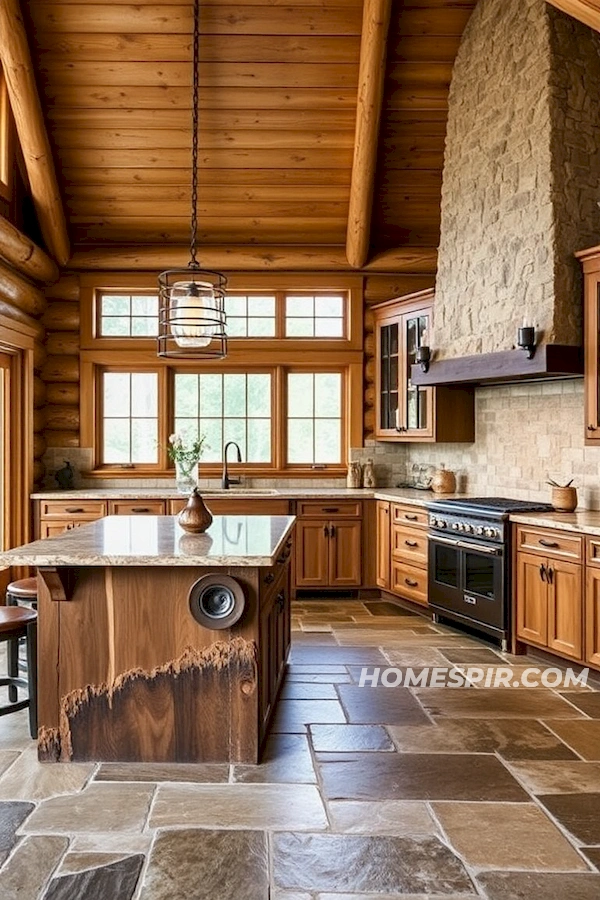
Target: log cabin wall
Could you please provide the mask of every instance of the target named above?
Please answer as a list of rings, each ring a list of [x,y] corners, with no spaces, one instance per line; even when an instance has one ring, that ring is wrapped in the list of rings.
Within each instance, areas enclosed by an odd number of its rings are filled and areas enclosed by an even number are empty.
[[[44,399],[44,432],[45,448],[65,450],[80,447],[80,408],[79,369],[80,331],[79,276],[70,274],[63,276],[47,290],[48,305],[44,318],[46,329],[46,359],[42,369],[39,390]]]

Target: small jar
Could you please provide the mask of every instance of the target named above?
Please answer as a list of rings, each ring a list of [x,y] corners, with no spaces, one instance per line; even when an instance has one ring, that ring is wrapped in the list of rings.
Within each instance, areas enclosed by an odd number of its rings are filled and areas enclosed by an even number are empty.
[[[558,486],[552,488],[551,502],[556,512],[567,513],[574,512],[577,506],[578,501],[576,488],[570,486],[566,487]]]
[[[447,470],[446,470],[444,466],[436,470],[432,479],[431,488],[435,493],[454,493],[456,490],[456,477],[454,472]]]
[[[366,488],[375,488],[375,477],[373,460],[370,457],[366,462],[364,466],[363,479],[363,486]]]
[[[348,466],[347,481],[347,488],[358,488],[362,487],[362,480],[363,468],[360,462],[350,462]]]

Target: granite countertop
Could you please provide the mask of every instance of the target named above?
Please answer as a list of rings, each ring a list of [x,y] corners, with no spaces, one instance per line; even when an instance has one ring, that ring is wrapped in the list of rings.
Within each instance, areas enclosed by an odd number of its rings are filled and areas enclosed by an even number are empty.
[[[373,489],[323,488],[251,488],[224,489],[215,488],[198,488],[201,495],[207,498],[227,498],[289,499],[366,498],[371,498],[375,495]],[[85,488],[69,490],[51,490],[33,493],[29,496],[34,500],[69,500],[98,499],[102,500],[171,499],[185,499],[187,495],[180,492],[173,488]]]
[[[46,538],[0,554],[0,565],[47,566],[119,566],[123,565],[144,566],[270,566],[274,564],[295,522],[294,516],[216,516],[207,532],[202,535],[187,534],[178,524],[176,516],[109,516],[54,537]]]
[[[591,535],[600,536],[600,511],[584,510],[579,510],[573,513],[544,512],[524,514],[522,513],[510,515],[510,521],[517,524],[523,524],[532,526],[552,528]]]

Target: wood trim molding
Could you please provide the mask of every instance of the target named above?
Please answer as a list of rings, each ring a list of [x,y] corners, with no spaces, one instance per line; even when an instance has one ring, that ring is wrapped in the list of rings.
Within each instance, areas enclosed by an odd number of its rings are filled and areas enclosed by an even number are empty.
[[[0,216],[0,257],[20,273],[33,280],[46,284],[55,282],[59,276],[59,270],[55,263],[28,237],[20,231],[4,217]]]
[[[600,0],[547,0],[550,4],[596,30],[600,32]]]
[[[3,65],[11,108],[24,158],[34,202],[44,240],[51,254],[61,266],[69,260],[70,250],[63,205],[57,181],[53,159],[36,84],[28,42],[18,0],[0,0],[0,57]]]
[[[291,246],[287,245],[209,245],[202,248],[202,264],[208,268],[228,272],[311,272],[339,272],[348,274],[352,272],[343,247],[324,247],[316,245]],[[189,247],[185,245],[116,245],[109,247],[77,248],[69,260],[68,271],[156,271],[188,265]],[[364,273],[389,273],[395,275],[406,272],[416,274],[432,274],[437,269],[437,248],[431,247],[406,246],[378,254],[368,261],[363,268]]]
[[[380,122],[384,88],[386,52],[387,39],[392,5],[391,0],[365,0],[364,6],[359,68],[359,77],[353,162],[351,180],[346,248],[348,262],[354,268],[361,268],[367,261],[369,249],[370,228]]]

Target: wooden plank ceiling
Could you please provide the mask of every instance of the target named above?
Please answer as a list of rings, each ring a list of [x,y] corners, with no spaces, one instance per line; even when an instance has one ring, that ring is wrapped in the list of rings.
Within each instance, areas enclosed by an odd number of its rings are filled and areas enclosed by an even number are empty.
[[[201,2],[201,40],[199,241],[205,244],[345,245],[354,136],[363,0],[298,0],[290,7],[282,0],[213,2]],[[99,3],[68,0],[22,0],[41,95],[64,198],[71,239],[75,245],[185,243],[189,235],[191,1],[165,0],[155,3],[108,0]],[[450,75],[461,35],[476,0],[396,0],[390,30],[371,242],[372,252],[400,246],[437,246],[442,159]]]

